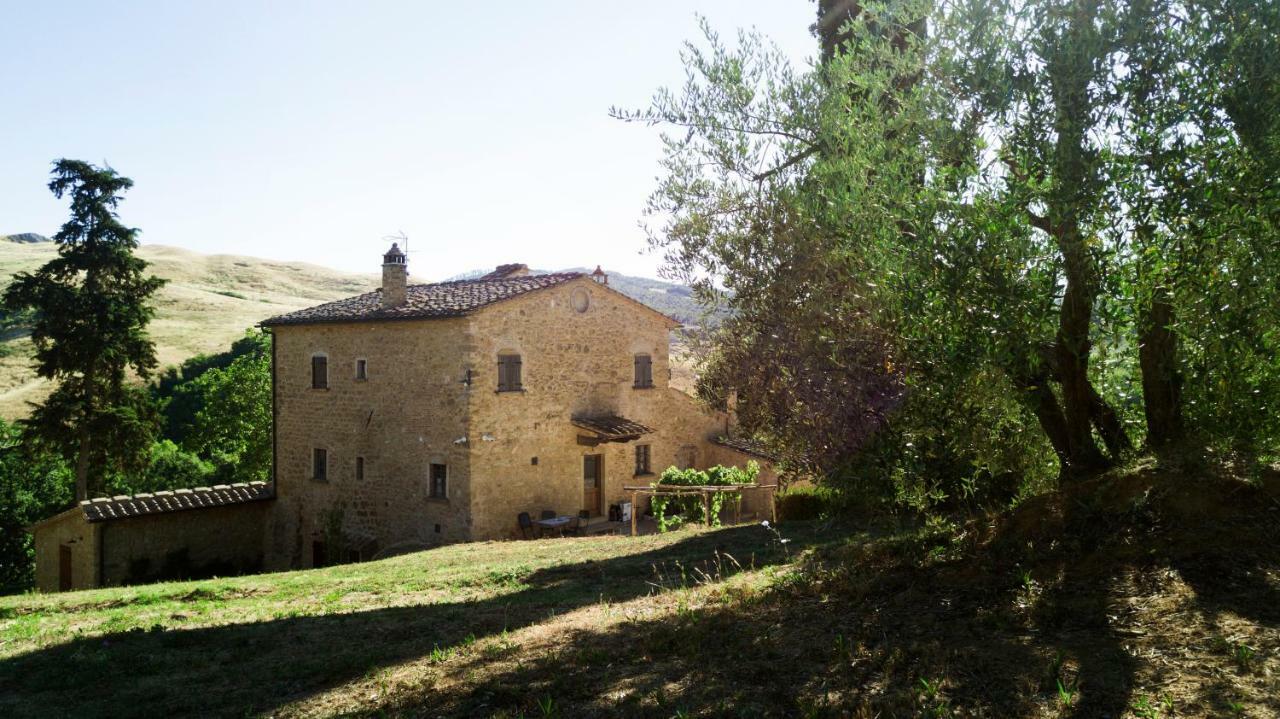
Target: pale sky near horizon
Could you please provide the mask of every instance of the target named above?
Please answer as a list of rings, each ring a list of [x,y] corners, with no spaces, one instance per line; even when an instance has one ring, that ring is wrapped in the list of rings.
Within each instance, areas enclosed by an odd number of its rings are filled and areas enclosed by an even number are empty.
[[[430,281],[511,261],[548,269],[600,265],[629,274],[656,276],[660,258],[649,252],[638,222],[659,170],[658,131],[608,118],[608,107],[645,108],[656,88],[682,84],[681,42],[701,38],[695,16],[701,13],[726,40],[740,28],[758,28],[800,65],[815,53],[808,29],[815,11],[811,0],[652,0],[646,3],[572,1],[460,3],[422,2],[35,2],[0,0],[5,40],[0,66],[0,232],[54,234],[68,210],[46,190],[51,162],[61,156],[108,164],[137,183],[119,209],[123,221],[142,230],[141,241],[217,253],[306,261],[352,272],[376,273],[389,233],[409,235],[413,279]]]

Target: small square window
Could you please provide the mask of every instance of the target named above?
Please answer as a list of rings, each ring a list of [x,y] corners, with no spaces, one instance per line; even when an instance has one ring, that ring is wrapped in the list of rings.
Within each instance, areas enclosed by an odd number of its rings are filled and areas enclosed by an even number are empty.
[[[312,478],[318,481],[327,481],[327,450],[320,448],[315,448],[313,451],[313,467]]]
[[[361,456],[356,456],[355,477],[357,481],[363,481],[365,478],[365,459]]]
[[[429,474],[429,496],[434,499],[447,499],[447,466],[443,464],[436,464],[434,463],[430,465]]]
[[[363,381],[368,379],[367,370],[367,359],[357,359],[355,366],[355,379],[358,381]]]

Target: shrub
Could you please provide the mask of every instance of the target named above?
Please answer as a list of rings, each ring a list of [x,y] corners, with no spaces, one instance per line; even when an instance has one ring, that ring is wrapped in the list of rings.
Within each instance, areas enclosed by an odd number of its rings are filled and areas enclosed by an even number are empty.
[[[214,467],[195,454],[184,450],[171,441],[166,439],[154,443],[151,448],[147,467],[141,471],[129,473],[114,473],[108,477],[108,488],[114,494],[132,494],[201,486],[210,484],[214,474]]]
[[[828,493],[816,487],[806,485],[791,487],[776,495],[776,500],[777,517],[779,521],[817,519],[829,513],[831,508]]]

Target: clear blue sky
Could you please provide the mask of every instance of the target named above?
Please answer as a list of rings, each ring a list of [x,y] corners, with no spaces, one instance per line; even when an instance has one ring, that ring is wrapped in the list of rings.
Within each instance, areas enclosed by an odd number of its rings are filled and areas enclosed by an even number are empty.
[[[699,36],[695,13],[703,14],[728,39],[738,27],[756,27],[801,63],[815,53],[807,30],[815,11],[811,0],[568,0],[464,2],[31,2],[0,0],[6,33],[0,60],[0,234],[29,231],[52,234],[66,217],[66,207],[45,189],[51,160],[61,156],[108,163],[137,183],[120,209],[124,221],[143,230],[142,242],[316,263],[356,272],[376,272],[386,235],[401,230],[411,236],[411,273],[421,282],[514,260],[547,269],[598,264],[631,274],[654,275],[660,258],[648,253],[638,224],[645,198],[654,186],[660,147],[654,130],[609,119],[609,106],[643,107],[658,86],[681,84],[680,45]]]

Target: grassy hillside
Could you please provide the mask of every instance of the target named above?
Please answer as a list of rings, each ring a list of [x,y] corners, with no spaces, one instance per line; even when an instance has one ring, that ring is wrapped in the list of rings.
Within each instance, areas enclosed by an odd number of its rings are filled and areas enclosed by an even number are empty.
[[[142,245],[137,254],[151,264],[151,272],[170,282],[159,292],[156,317],[150,326],[161,365],[176,364],[195,354],[224,350],[250,326],[270,316],[374,289],[379,283],[375,276],[353,275],[299,262],[283,262],[229,255],[208,255],[163,245]],[[0,344],[0,416],[9,419],[26,414],[26,402],[40,399],[47,390],[30,369],[31,343],[23,337],[9,337]],[[37,268],[54,256],[54,245],[28,233],[17,240],[0,238],[0,285],[6,284],[15,272]]]
[[[442,548],[371,563],[273,575],[0,599],[0,716],[257,715],[287,716],[646,717],[1280,717],[1280,476],[1244,481],[1225,469],[1147,460],[1094,481],[1031,499],[1014,511],[918,525],[886,520],[867,528],[795,523],[780,526],[786,545],[759,524],[654,536],[483,543]]]

